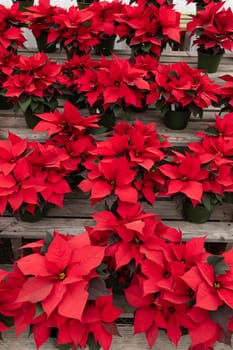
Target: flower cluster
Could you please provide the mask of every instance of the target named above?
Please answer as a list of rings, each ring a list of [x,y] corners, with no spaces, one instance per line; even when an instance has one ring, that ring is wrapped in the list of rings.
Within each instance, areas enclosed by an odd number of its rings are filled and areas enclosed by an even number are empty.
[[[180,42],[180,14],[174,10],[172,5],[165,5],[158,7],[152,4],[149,6],[134,6],[126,5],[124,6],[121,14],[117,14],[116,17],[117,26],[116,31],[120,38],[126,39],[126,42],[133,51],[134,56],[149,54],[156,57],[160,57],[162,49],[168,41]]]
[[[5,210],[9,208],[12,212],[19,211],[22,213],[27,212],[33,215],[36,209],[43,211],[45,203],[52,203],[61,207],[63,203],[64,194],[71,191],[69,186],[64,178],[66,171],[62,165],[69,157],[64,151],[60,150],[54,146],[46,144],[40,144],[36,142],[30,142],[19,137],[13,134],[9,133],[8,140],[0,140],[0,164],[1,168],[0,175],[0,215],[4,214]]]
[[[94,34],[96,29],[92,25],[92,18],[94,17],[94,13],[88,10],[89,9],[80,10],[76,7],[72,6],[63,13],[62,11],[54,16],[54,27],[50,29],[47,42],[48,44],[59,41],[61,47],[65,49],[69,58],[76,54],[82,54],[90,52],[91,47],[96,45],[98,42]]]
[[[80,346],[84,347],[93,341],[91,335],[92,334],[95,342],[100,344],[105,350],[109,349],[112,339],[112,334],[116,334],[117,330],[114,320],[123,312],[113,305],[111,291],[106,288],[103,281],[96,270],[103,260],[105,248],[92,245],[86,232],[78,236],[66,236],[54,231],[54,235],[48,235],[46,240],[41,240],[23,247],[33,249],[33,253],[18,260],[13,271],[6,276],[1,270],[0,303],[0,311],[3,315],[13,318],[16,329],[18,335],[30,326],[34,335],[35,343],[38,348],[47,340],[53,328],[57,329],[57,344],[69,344],[74,350]],[[0,324],[1,330],[5,330],[4,324]]]
[[[31,112],[42,113],[47,110],[54,110],[57,105],[57,99],[59,92],[56,87],[57,77],[61,70],[61,66],[49,60],[46,54],[42,53],[38,53],[29,57],[22,55],[18,56],[18,62],[16,62],[11,73],[6,81],[4,82],[3,87],[6,91],[5,95],[11,98],[13,102],[21,108],[23,112],[30,110]]]
[[[88,171],[86,179],[81,182],[79,186],[84,192],[91,192],[91,202],[94,204],[113,195],[120,200],[131,203],[137,203],[140,197],[144,198],[153,205],[155,198],[155,192],[164,185],[164,179],[156,168],[164,159],[166,155],[164,151],[170,146],[165,137],[162,139],[157,133],[154,123],[146,125],[137,120],[132,126],[124,122],[118,123],[114,130],[113,136],[108,138],[108,140],[96,143],[96,148],[91,152],[94,157],[83,164]]]
[[[202,111],[213,103],[218,101],[218,96],[216,91],[220,86],[214,83],[214,81],[209,78],[207,74],[203,74],[202,71],[191,67],[183,61],[169,65],[159,64],[154,73],[155,75],[155,83],[151,86],[151,93],[157,97],[155,92],[159,91],[159,97],[157,102],[152,100],[152,99],[149,93],[148,98],[150,102],[156,102],[157,108],[161,110],[164,114],[169,110],[173,110],[177,111],[186,109],[193,113],[202,115]]]
[[[39,0],[39,4],[37,5],[32,6],[27,9],[27,13],[25,13],[26,18],[28,22],[28,26],[32,31],[32,32],[37,39],[39,38],[44,41],[46,45],[47,43],[48,35],[50,31],[53,31],[53,28],[56,26],[55,21],[55,17],[66,12],[64,8],[57,6],[53,6],[50,4],[50,0]]]
[[[25,40],[23,33],[20,27],[25,21],[24,17],[22,13],[18,11],[19,4],[14,4],[9,8],[5,7],[5,6],[0,4],[0,51],[3,48],[9,51],[16,51],[18,47],[22,47]]]
[[[219,89],[219,92],[220,104],[223,105],[224,110],[233,111],[233,76],[231,75],[225,75],[220,78],[225,81],[224,85]]]
[[[62,163],[62,167],[67,171],[67,178],[70,184],[73,188],[73,184],[70,179],[77,180],[77,176],[83,169],[82,163],[88,159],[95,147],[95,140],[94,136],[90,134],[91,132],[99,127],[98,123],[99,119],[97,115],[86,116],[82,116],[75,106],[67,101],[64,105],[64,111],[55,110],[54,112],[39,114],[37,116],[41,119],[33,130],[42,132],[47,131],[50,138],[47,142],[47,144],[55,145],[60,150],[64,150],[69,157]]]
[[[211,1],[203,10],[199,11],[187,25],[187,31],[191,32],[191,36],[197,34],[198,38],[194,40],[194,44],[198,45],[201,51],[215,55],[220,54],[224,52],[224,50],[233,50],[233,13],[231,9],[223,9],[223,2],[216,3]]]
[[[160,165],[159,169],[166,177],[166,187],[165,191],[166,195],[173,195],[178,193],[182,193],[191,201],[194,206],[201,202],[207,208],[211,208],[218,202],[223,200],[225,196],[233,191],[233,136],[232,132],[233,120],[233,113],[228,113],[223,118],[216,116],[215,124],[209,128],[206,132],[200,132],[201,140],[198,142],[189,143],[188,146],[189,151],[184,154],[175,152],[172,163]]]
[[[13,320],[17,336],[30,326],[38,349],[47,340],[53,330],[56,330],[57,345],[68,344],[73,350],[87,345],[94,349],[99,345],[105,350],[110,350],[113,335],[120,335],[114,322],[123,313],[114,304],[112,293],[115,293],[113,275],[118,276],[118,280],[123,286],[127,275],[128,285],[122,289],[129,304],[135,308],[134,323],[134,333],[145,333],[148,344],[151,348],[158,337],[158,329],[164,329],[169,339],[177,346],[184,330],[189,333],[192,343],[189,349],[211,349],[214,343],[232,332],[233,309],[232,298],[233,294],[232,249],[220,255],[211,255],[204,250],[205,237],[192,239],[183,244],[181,232],[164,225],[154,213],[145,213],[140,205],[118,201],[114,210],[95,213],[96,226],[87,228],[88,231],[76,236],[66,235],[56,232],[47,235],[45,239],[25,245],[21,248],[31,248],[33,252],[17,261],[12,272],[0,271],[0,313],[6,318],[0,324],[1,332],[9,329],[5,322]],[[223,324],[221,317],[221,312],[226,312],[226,318]]]
[[[83,64],[83,60],[73,59],[72,65],[70,63],[71,70],[71,74],[65,74],[71,76],[62,80],[65,85],[68,79],[68,84],[72,87],[72,91],[76,91],[84,96],[90,109],[96,113],[100,114],[108,110],[113,111],[114,112],[120,108],[124,110],[131,106],[139,108],[143,107],[142,102],[144,99],[146,92],[150,90],[150,85],[144,78],[147,72],[143,69],[134,67],[127,59],[121,59],[113,54],[113,60],[106,60],[103,56],[100,61],[94,62],[89,66]],[[76,61],[81,63],[79,65],[80,69],[75,70],[72,66],[75,62]]]

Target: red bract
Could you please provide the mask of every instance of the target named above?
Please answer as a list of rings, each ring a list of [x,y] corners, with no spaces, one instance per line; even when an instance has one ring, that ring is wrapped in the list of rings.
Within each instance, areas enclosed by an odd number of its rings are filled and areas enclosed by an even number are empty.
[[[172,195],[176,193],[182,193],[192,201],[196,203],[201,201],[203,193],[203,186],[201,182],[205,179],[208,173],[205,169],[201,169],[201,163],[200,158],[196,155],[191,155],[190,153],[186,153],[185,156],[177,153],[177,164],[166,164],[159,166],[159,170],[167,177],[167,194]]]
[[[191,32],[191,35],[197,34],[198,38],[193,42],[201,48],[208,50],[215,55],[220,53],[226,50],[233,50],[233,13],[231,9],[223,9],[223,2],[218,3],[210,2],[202,11],[198,11],[196,15],[187,25],[187,31]]]
[[[95,115],[85,117],[81,115],[77,108],[68,101],[64,105],[64,110],[62,114],[58,109],[53,113],[49,113],[39,114],[38,116],[42,119],[34,129],[36,131],[47,131],[49,136],[51,136],[55,134],[59,134],[59,138],[61,138],[73,140],[77,140],[79,136],[83,135],[87,130],[89,128],[99,128],[97,123],[99,118]]]
[[[6,96],[11,97],[15,103],[17,103],[24,112],[29,109],[35,110],[39,108],[38,105],[43,105],[52,106],[57,97],[58,92],[54,85],[57,81],[57,77],[60,72],[61,68],[58,64],[51,62],[44,53],[38,53],[30,57],[24,56],[19,56],[19,61],[14,65],[14,70],[3,85],[4,89],[6,89]],[[36,103],[33,106],[32,101]]]
[[[136,189],[133,186],[133,181],[136,175],[136,171],[132,169],[132,165],[127,159],[126,157],[121,157],[114,159],[106,159],[100,160],[98,164],[90,161],[87,161],[84,165],[88,171],[88,178],[82,181],[78,187],[85,192],[91,192],[91,199],[92,205],[100,201],[111,194],[115,194],[121,201],[125,201],[131,203],[136,203],[138,197]]]
[[[205,310],[217,310],[219,306],[225,304],[232,308],[233,306],[232,300],[233,288],[233,277],[228,265],[224,265],[222,270],[219,271],[215,270],[214,266],[203,262],[199,262],[183,275],[182,279],[190,286],[196,295],[196,301],[195,306],[199,307]]]
[[[197,108],[199,112],[211,105],[212,102],[216,102],[218,101],[216,89],[219,89],[219,85],[215,84],[208,76],[203,74],[200,70],[191,67],[184,62],[179,62],[171,65],[159,65],[155,73],[155,83],[156,81],[155,89],[159,89],[160,93],[158,104],[161,109],[166,111],[172,107],[170,106],[174,104],[175,110],[187,109],[196,111]]]
[[[104,1],[100,2],[95,2],[88,7],[88,11],[92,11],[94,15],[92,21],[92,25],[93,29],[96,33],[97,39],[100,40],[106,37],[116,36],[115,35],[115,26],[116,28],[115,19],[117,14],[121,13],[123,7],[122,3],[117,0],[115,0],[111,2]]]
[[[111,104],[116,103],[122,107],[134,106],[140,108],[142,108],[141,100],[143,99],[143,92],[150,90],[150,86],[144,79],[145,74],[145,70],[141,70],[134,67],[130,65],[129,61],[125,59],[121,59],[114,55],[113,56],[113,60],[111,60],[107,67],[101,66],[97,71],[97,77],[99,82],[104,86],[103,97],[104,104],[107,106]]]
[[[108,140],[101,142],[97,142],[96,146],[97,146],[96,150],[92,152],[94,155],[99,156],[112,158],[125,154],[135,167],[137,165],[147,170],[151,170],[154,165],[164,159],[165,155],[162,151],[170,146],[166,139],[162,140],[158,134],[154,123],[145,125],[138,120],[131,126],[124,122],[118,123],[114,130],[113,136],[108,138]]]
[[[173,231],[167,226],[162,224],[161,220],[154,213],[145,213],[140,206],[118,201],[116,212],[105,211],[94,214],[93,216],[96,221],[96,226],[88,231],[91,239],[95,244],[107,246],[106,252],[106,256],[113,257],[116,262],[116,270],[129,263],[134,259],[136,264],[137,265],[141,263],[144,257],[144,246],[148,244],[149,246],[154,240],[158,243],[161,238],[175,240],[180,238],[179,232],[174,229]]]
[[[65,13],[60,13],[54,16],[54,30],[49,32],[48,39],[48,43],[51,43],[59,39],[60,45],[65,48],[69,56],[73,56],[75,54],[88,53],[93,45],[97,44],[98,42],[93,33],[94,29],[91,24],[92,19],[94,14],[90,11],[88,9],[80,10],[75,6],[71,6]]]
[[[27,19],[29,22],[29,26],[33,33],[36,38],[40,37],[41,33],[49,35],[47,34],[54,31],[53,27],[55,27],[54,17],[62,13],[64,14],[66,11],[63,7],[53,6],[50,4],[50,0],[39,0],[39,4],[37,5],[31,6],[27,8]]]
[[[225,107],[231,111],[233,111],[233,76],[231,75],[225,75],[221,77],[225,82],[225,84],[219,89],[220,103],[224,105]]]
[[[5,317],[9,317],[14,319],[14,324],[17,337],[18,336],[27,329],[29,325],[35,317],[36,311],[36,305],[28,302],[24,303],[19,303],[15,301],[23,285],[26,281],[25,277],[18,268],[15,263],[13,271],[8,273],[6,277],[0,284],[0,309],[1,315],[4,315]]]
[[[8,78],[8,76],[12,74],[13,70],[13,68],[18,61],[18,56],[16,55],[12,52],[7,51],[5,48],[0,47],[0,89],[2,89],[2,85]]]
[[[18,260],[17,265],[22,273],[26,277],[26,281],[23,285],[21,290],[18,295],[17,302],[29,302],[33,304],[40,302],[44,311],[48,317],[56,309],[61,316],[81,320],[83,316],[83,312],[87,302],[88,296],[88,283],[92,276],[96,276],[96,273],[93,274],[94,270],[102,261],[104,254],[104,248],[91,246],[87,234],[83,234],[79,236],[66,238],[56,232],[53,239],[44,255],[40,253],[34,253]],[[78,301],[74,307],[74,300]]]
[[[174,7],[164,5],[160,7],[157,7],[152,4],[146,7],[142,5],[133,7],[128,5],[125,5],[121,14],[116,14],[117,30],[117,34],[122,38],[127,38],[127,44],[133,49],[135,57],[139,54],[150,54],[154,56],[160,56],[162,45],[166,43],[169,40],[180,41],[180,27],[179,29],[180,14],[172,9]]]
[[[14,4],[9,8],[5,7],[4,5],[0,5],[0,49],[4,48],[8,50],[9,51],[15,51],[18,47],[22,47],[26,39],[24,38],[22,30],[19,28],[20,24],[24,23],[25,21],[23,16],[18,10],[18,4]]]

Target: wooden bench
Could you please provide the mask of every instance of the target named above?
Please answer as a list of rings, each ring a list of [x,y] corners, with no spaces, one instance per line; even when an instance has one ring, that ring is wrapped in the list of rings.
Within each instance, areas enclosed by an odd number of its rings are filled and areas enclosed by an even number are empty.
[[[103,204],[100,203],[94,207],[90,205],[87,195],[79,192],[67,195],[65,198],[64,208],[55,207],[48,211],[47,217],[41,221],[33,224],[20,221],[13,217],[8,216],[0,217],[0,239],[10,239],[13,252],[16,258],[18,254],[17,249],[23,240],[42,238],[47,231],[51,232],[55,229],[63,233],[77,234],[84,231],[84,226],[94,224],[91,216],[94,212],[103,209]],[[181,229],[185,240],[194,237],[206,235],[209,242],[225,242],[229,243],[233,242],[233,205],[227,204],[217,206],[209,222],[201,225],[187,223],[182,220],[181,208],[176,206],[176,204],[167,198],[159,198],[153,207],[145,204],[145,209],[154,212],[162,217],[165,223]],[[203,119],[191,118],[188,127],[183,131],[173,131],[169,130],[165,127],[159,114],[152,106],[144,113],[132,113],[130,120],[137,118],[147,122],[156,121],[159,133],[167,134],[173,146],[184,147],[187,143],[198,139],[195,133],[200,130],[204,130],[209,124],[213,122],[218,109],[214,108],[210,108],[204,111]],[[0,139],[6,139],[9,130],[14,133],[22,137],[27,137],[33,140],[43,141],[47,138],[46,134],[35,133],[27,128],[22,113],[16,113],[12,110],[7,111],[0,111]],[[128,324],[129,319],[132,320],[132,311],[126,310],[123,319],[119,325],[119,330],[123,337],[115,337],[111,350],[141,350],[148,349],[144,335],[133,336],[133,326]],[[3,334],[4,342],[0,342],[0,350],[35,350],[34,340],[26,334],[16,340],[12,330]],[[181,61],[185,61],[194,67],[196,66],[197,58],[195,53],[176,51],[162,54],[161,63],[171,63]],[[224,56],[220,65],[218,72],[209,76],[219,83],[223,83],[219,77],[225,74],[232,74],[233,62],[233,55],[229,54]],[[168,342],[169,341],[163,332],[161,332],[158,340],[152,350],[172,350],[176,348]],[[187,350],[190,343],[188,336],[184,336],[181,341],[178,350]],[[65,58],[63,53],[50,54],[50,58],[62,62]],[[55,349],[54,340],[51,340],[40,349],[42,350],[51,350]],[[217,344],[215,350],[227,350],[231,347],[221,344]],[[128,52],[115,52],[121,57],[128,57]],[[121,303],[124,308],[125,306],[124,302],[118,300],[117,303]],[[26,51],[29,56],[34,51]]]

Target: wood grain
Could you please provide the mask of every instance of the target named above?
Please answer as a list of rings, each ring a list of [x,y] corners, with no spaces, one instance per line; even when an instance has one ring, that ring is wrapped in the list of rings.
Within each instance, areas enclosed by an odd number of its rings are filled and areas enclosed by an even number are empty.
[[[113,337],[113,342],[110,350],[149,350],[144,334],[133,335],[133,327],[125,325],[119,325],[119,331],[122,337]],[[0,350],[36,350],[36,347],[34,343],[33,337],[24,332],[17,340],[12,330],[3,333],[3,341],[0,341]],[[170,342],[163,331],[160,331],[158,338],[155,345],[153,346],[152,350],[187,350],[190,344],[190,340],[188,336],[183,336],[181,339],[177,348],[173,345]],[[54,339],[50,338],[48,342],[39,349],[41,350],[56,350]],[[229,346],[221,343],[217,343],[214,348],[216,350],[228,350],[233,349]]]

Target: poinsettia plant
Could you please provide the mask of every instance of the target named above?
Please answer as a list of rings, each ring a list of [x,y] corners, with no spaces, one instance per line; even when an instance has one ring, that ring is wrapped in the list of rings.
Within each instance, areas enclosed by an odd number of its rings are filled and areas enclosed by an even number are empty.
[[[134,56],[149,54],[155,57],[160,57],[162,50],[166,43],[171,41],[180,42],[180,14],[174,10],[172,5],[165,5],[158,7],[152,4],[150,6],[144,7],[143,5],[135,6],[125,5],[121,14],[116,14],[116,19],[117,25],[116,32],[122,40],[126,40],[127,45],[131,48]]]
[[[65,166],[62,165],[69,159],[69,155],[63,150],[52,145],[44,144],[43,145],[36,142],[30,142],[16,135],[9,133],[8,140],[0,140],[0,163],[1,167],[0,176],[0,214],[3,215],[7,208],[13,213],[19,214],[26,219],[31,217],[32,221],[43,216],[46,203],[51,203],[59,206],[63,206],[64,193],[72,192],[65,178],[66,172]]]
[[[42,51],[44,50],[48,52],[56,45],[57,40],[53,42],[47,43],[49,33],[53,31],[56,26],[54,19],[54,17],[62,13],[66,13],[65,9],[61,7],[51,5],[50,0],[39,0],[38,5],[31,6],[27,8],[26,19],[27,17],[28,25],[37,40],[39,50]]]
[[[96,115],[86,116],[82,116],[77,108],[68,101],[64,104],[64,108],[63,112],[56,110],[53,112],[40,114],[36,115],[41,119],[33,130],[43,132],[47,131],[50,137],[46,144],[51,144],[66,152],[69,156],[68,160],[63,161],[62,166],[67,172],[66,178],[70,185],[75,191],[77,183],[81,177],[80,174],[83,169],[83,162],[92,156],[91,153],[94,150],[96,141],[94,136],[92,135],[93,131],[99,128],[98,122],[100,118]]]
[[[220,87],[219,92],[219,102],[221,106],[223,111],[233,111],[233,76],[231,75],[225,75],[220,77],[225,82],[223,86]]]
[[[15,3],[9,8],[1,4],[0,5],[0,48],[3,48],[7,50],[16,52],[18,47],[23,47],[23,44],[26,40],[23,35],[22,29],[20,27],[25,23],[25,19],[23,15],[19,10],[19,4]]]
[[[6,109],[12,107],[12,105],[9,99],[5,95],[5,91],[3,88],[3,83],[7,81],[8,77],[12,74],[14,65],[18,62],[18,56],[13,53],[12,51],[8,51],[8,50],[2,47],[0,47],[0,97],[1,109]]]
[[[206,5],[207,5],[212,2],[217,3],[222,1],[220,0],[186,0],[187,4],[194,3],[197,5],[197,11],[204,9]]]
[[[209,78],[207,74],[203,74],[202,71],[191,67],[186,62],[180,62],[169,65],[159,64],[155,72],[155,83],[151,88],[151,93],[155,93],[155,97],[158,90],[160,95],[156,104],[157,108],[162,111],[163,114],[170,110],[175,111],[187,110],[195,114],[202,116],[203,109],[208,107],[213,103],[218,102],[218,97],[216,89],[220,87]],[[148,99],[152,102],[150,95],[148,93]]]
[[[93,350],[102,346],[104,350],[109,350],[112,340],[112,335],[118,333],[117,328],[114,322],[123,311],[113,305],[111,290],[105,287],[104,280],[97,271],[103,260],[105,251],[104,247],[92,245],[87,233],[74,236],[61,234],[55,231],[53,235],[48,234],[46,238],[23,247],[33,249],[33,253],[18,260],[15,265],[13,270],[1,284],[1,304],[0,309],[3,314],[14,319],[17,335],[21,333],[30,326],[38,349],[48,338],[52,330],[57,330],[57,345],[68,345],[73,349],[88,346]]]
[[[104,199],[117,200],[117,199],[131,203],[136,203],[141,197],[145,199],[150,203],[153,204],[155,200],[155,194],[159,187],[163,186],[164,182],[163,176],[157,171],[157,167],[165,158],[165,151],[170,145],[165,137],[160,137],[156,131],[154,123],[145,125],[138,120],[131,126],[124,122],[118,123],[114,130],[113,136],[108,139],[108,140],[96,143],[96,149],[90,152],[95,157],[83,163],[87,171],[87,178],[82,181],[79,185],[80,189],[85,192],[92,192],[90,197],[92,205]]]
[[[187,29],[191,34],[191,36],[197,35],[197,39],[194,40],[194,44],[198,45],[200,51],[212,55],[216,55],[223,54],[226,49],[232,51],[233,47],[233,13],[231,8],[223,9],[224,2],[215,3],[214,1],[211,1],[205,8],[197,13],[187,25]]]
[[[91,47],[99,43],[95,35],[95,29],[92,25],[92,20],[95,14],[87,9],[79,10],[79,7],[72,6],[64,13],[59,13],[54,16],[54,28],[51,29],[49,33],[47,42],[48,44],[59,41],[60,45],[66,52],[69,58],[75,54],[82,55],[90,52]]]
[[[75,55],[70,59],[66,61],[62,64],[62,68],[61,73],[58,78],[58,81],[61,87],[62,94],[61,98],[68,100],[80,108],[87,108],[87,102],[85,97],[83,93],[79,91],[79,78],[82,77],[89,69],[91,72],[91,68],[95,69],[98,64],[95,60],[91,58],[89,54],[86,54],[82,56]]]
[[[223,118],[216,116],[216,120],[215,124],[205,131],[198,134],[202,139],[198,142],[189,143],[188,146],[189,151],[185,153],[174,152],[174,157],[169,159],[169,163],[159,166],[159,170],[166,176],[166,184],[164,194],[173,196],[181,193],[194,207],[201,204],[211,213],[215,206],[225,200],[232,191],[232,185],[233,175],[232,171],[233,161],[233,155],[232,148],[233,142],[231,126],[232,126],[232,112]]]
[[[92,26],[95,30],[97,39],[99,43],[95,48],[97,53],[103,53],[110,54],[111,48],[106,45],[112,42],[108,39],[112,39],[113,44],[116,36],[116,24],[115,19],[117,14],[121,13],[123,5],[119,0],[115,0],[110,2],[104,1],[98,2],[96,1],[88,7],[89,12],[90,10],[94,15],[92,21]],[[104,49],[101,52],[101,44]]]
[[[135,68],[127,59],[122,59],[112,54],[112,60],[108,60],[102,56],[101,62],[97,62],[95,69],[91,68],[86,70],[84,74],[78,79],[78,91],[84,94],[88,102],[90,110],[96,113],[102,114],[108,110],[113,116],[119,114],[121,110],[126,110],[132,106],[142,109],[145,102],[145,96],[150,89],[150,85],[145,78],[147,71],[144,69]]]
[[[13,72],[9,75],[7,80],[3,85],[3,87],[6,91],[5,95],[11,98],[12,102],[25,113],[26,120],[29,127],[34,127],[38,120],[29,119],[37,113],[42,113],[46,111],[54,110],[58,104],[57,100],[59,95],[59,90],[57,84],[57,77],[61,70],[61,66],[49,60],[46,54],[42,53],[38,53],[30,57],[22,55],[19,56],[18,61],[14,66]]]

